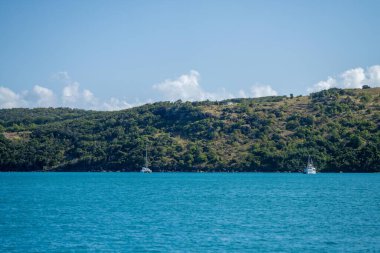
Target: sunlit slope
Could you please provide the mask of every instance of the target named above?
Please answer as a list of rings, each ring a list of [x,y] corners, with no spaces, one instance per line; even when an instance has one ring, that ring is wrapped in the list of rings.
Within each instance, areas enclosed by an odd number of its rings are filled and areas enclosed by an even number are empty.
[[[149,145],[150,166],[156,171],[298,171],[305,165],[308,155],[312,156],[316,166],[320,171],[371,172],[380,171],[380,88],[350,90],[332,89],[305,96],[293,97],[280,96],[251,99],[234,99],[218,102],[160,102],[117,112],[102,112],[67,109],[69,108],[7,109],[0,110],[0,169],[4,171],[13,170],[17,171],[34,170],[85,171],[104,170],[137,171],[144,163],[145,143]]]

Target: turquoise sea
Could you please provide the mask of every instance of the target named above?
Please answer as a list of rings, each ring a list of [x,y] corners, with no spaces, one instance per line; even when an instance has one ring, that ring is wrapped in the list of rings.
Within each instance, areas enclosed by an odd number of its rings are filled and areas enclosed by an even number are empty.
[[[155,173],[151,174],[129,173],[0,173],[0,252],[157,252],[380,252],[380,174],[328,174],[306,175],[301,174],[225,173]]]

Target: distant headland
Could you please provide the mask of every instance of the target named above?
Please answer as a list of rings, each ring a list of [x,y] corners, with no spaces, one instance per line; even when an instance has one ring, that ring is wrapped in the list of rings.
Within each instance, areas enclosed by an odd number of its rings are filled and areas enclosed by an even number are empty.
[[[182,102],[158,102],[120,111],[107,112],[101,111],[90,111],[66,108],[0,109],[0,171],[139,171],[144,163],[144,154],[147,144],[149,148],[149,164],[153,171],[175,171],[210,172],[214,171],[253,172],[293,172],[302,171],[310,154],[319,172],[380,172],[380,88],[371,88],[367,86],[362,89],[331,89],[313,93],[308,96],[273,96],[269,97],[232,99],[220,101]]]

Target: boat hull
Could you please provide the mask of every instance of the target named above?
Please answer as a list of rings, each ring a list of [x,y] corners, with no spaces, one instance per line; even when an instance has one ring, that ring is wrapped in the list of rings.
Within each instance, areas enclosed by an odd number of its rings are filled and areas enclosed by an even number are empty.
[[[152,170],[146,167],[144,167],[139,171],[142,173],[152,173]]]
[[[316,174],[316,169],[314,168],[305,168],[304,172],[302,173],[307,174]]]

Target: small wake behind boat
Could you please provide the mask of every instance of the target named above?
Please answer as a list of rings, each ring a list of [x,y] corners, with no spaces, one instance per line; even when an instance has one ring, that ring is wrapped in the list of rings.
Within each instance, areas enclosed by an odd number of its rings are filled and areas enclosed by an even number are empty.
[[[317,172],[316,173],[316,168],[314,167],[313,162],[310,156],[308,158],[308,163],[306,167],[305,168],[303,173],[306,174],[316,174]]]
[[[148,164],[147,147],[146,145],[145,160],[145,167],[144,165],[140,171],[142,173],[152,173],[152,171],[153,170],[149,169]]]

